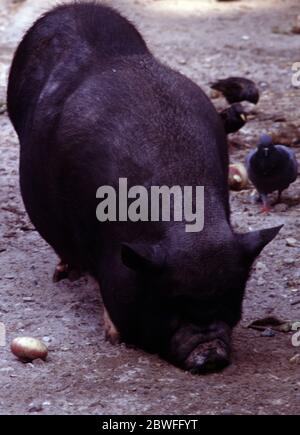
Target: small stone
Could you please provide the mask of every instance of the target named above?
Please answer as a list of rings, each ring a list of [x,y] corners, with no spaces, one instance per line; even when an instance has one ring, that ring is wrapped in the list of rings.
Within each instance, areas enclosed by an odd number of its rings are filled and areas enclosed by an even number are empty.
[[[266,265],[262,262],[258,261],[255,266],[256,272],[259,277],[261,277],[266,273],[268,269]]]
[[[47,343],[51,342],[52,341],[51,337],[47,336],[43,336],[45,337],[42,337],[42,340]]]
[[[1,101],[0,102],[0,115],[4,114],[7,110],[6,103]]]
[[[33,402],[31,403],[30,403],[28,408],[28,412],[39,412],[43,410],[43,405],[41,403]]]
[[[283,404],[283,400],[281,399],[275,399],[271,401],[271,404],[277,406],[282,406]]]
[[[23,302],[34,302],[33,298],[31,297],[23,297]]]
[[[277,212],[286,212],[288,209],[288,205],[283,203],[278,203],[280,204],[276,204],[273,208],[274,211]]]
[[[290,322],[287,322],[283,323],[284,324],[278,326],[277,329],[278,331],[288,333],[286,332],[290,332],[292,328],[292,323]]]
[[[266,281],[262,278],[259,278],[257,282],[258,287],[259,286],[263,286],[264,285]]]
[[[250,36],[246,35],[244,35],[240,38],[243,40],[248,41],[250,38]]]
[[[32,361],[33,366],[41,366],[45,365],[45,361],[40,358],[36,359]]]
[[[295,262],[296,261],[292,258],[285,258],[283,261],[284,264],[289,265],[293,265]]]
[[[4,277],[4,278],[9,279],[14,279],[15,277],[15,275],[13,274],[6,274]]]
[[[291,358],[290,358],[289,362],[293,364],[300,364],[300,354],[296,354]]]
[[[291,237],[292,238],[287,238],[286,241],[286,245],[291,247],[295,247],[297,245],[297,241],[296,239]]]
[[[11,367],[4,367],[0,369],[0,372],[7,372],[15,370]]]
[[[292,29],[292,33],[296,34],[300,34],[300,15],[299,15],[294,18],[294,23]]]
[[[8,309],[1,305],[0,306],[0,312],[4,313],[8,313],[10,311]]]
[[[270,328],[266,328],[261,334],[261,336],[266,337],[273,337],[275,336],[275,332]]]
[[[178,64],[183,65],[187,64],[187,63],[186,59],[182,58],[178,59]]]
[[[266,267],[264,263],[260,261],[259,260],[256,264],[256,268],[258,269],[262,269],[265,270],[266,268]]]

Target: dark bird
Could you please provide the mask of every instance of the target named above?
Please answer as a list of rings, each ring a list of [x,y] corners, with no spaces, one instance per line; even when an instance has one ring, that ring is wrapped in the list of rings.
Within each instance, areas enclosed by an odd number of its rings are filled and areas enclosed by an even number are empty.
[[[272,139],[269,135],[265,134],[261,136],[257,149],[250,151],[246,158],[246,166],[249,178],[256,188],[263,205],[262,211],[266,212],[270,211],[267,195],[275,191],[278,191],[278,197],[277,201],[280,201],[281,194],[284,189],[288,188],[290,184],[296,180],[298,171],[298,165],[294,151],[287,147],[282,145],[274,145]]]
[[[225,130],[227,134],[236,132],[237,131],[243,127],[247,121],[247,117],[245,112],[241,104],[237,103],[235,103],[229,107],[219,113],[220,116],[223,122]]]
[[[259,100],[259,91],[257,87],[254,82],[248,79],[240,77],[230,77],[226,79],[222,79],[210,84],[211,88],[218,91],[222,93],[228,102],[231,104],[244,101],[248,101],[254,104],[257,104]]]

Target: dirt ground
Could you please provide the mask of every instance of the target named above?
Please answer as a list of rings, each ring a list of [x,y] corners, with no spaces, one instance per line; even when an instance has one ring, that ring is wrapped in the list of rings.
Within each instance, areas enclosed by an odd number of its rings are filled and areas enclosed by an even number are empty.
[[[270,215],[262,215],[258,205],[250,202],[251,189],[231,194],[232,218],[237,231],[246,231],[285,223],[277,238],[263,251],[248,283],[243,319],[234,332],[234,352],[231,366],[221,373],[202,376],[191,375],[168,364],[157,357],[123,346],[114,347],[104,341],[101,300],[96,284],[86,278],[74,283],[63,281],[55,285],[51,279],[57,259],[53,252],[33,229],[24,211],[18,184],[18,141],[4,108],[7,71],[15,48],[23,32],[38,15],[57,2],[49,0],[1,0],[0,9],[0,206],[0,321],[6,325],[7,345],[0,348],[0,414],[8,414],[200,414],[300,414],[300,360],[292,357],[300,353],[300,348],[292,345],[292,333],[276,332],[274,336],[246,327],[250,322],[271,315],[285,320],[300,321],[300,254],[300,177],[284,194],[283,203],[276,206]],[[294,146],[300,161],[300,89],[292,86],[292,63],[299,61],[300,36],[290,33],[294,18],[300,13],[299,0],[244,0],[233,2],[217,2],[213,0],[117,0],[106,2],[118,8],[138,26],[154,54],[164,62],[187,75],[209,92],[208,83],[214,79],[233,75],[250,76],[260,87],[262,92],[259,104],[252,112],[248,123],[237,135],[232,135],[231,161],[242,161],[249,149],[255,145],[259,133],[270,131],[278,136],[278,141]],[[21,334],[43,338],[49,347],[49,360],[25,364],[19,361],[10,353],[9,342]],[[218,99],[213,101],[218,107],[225,103]]]

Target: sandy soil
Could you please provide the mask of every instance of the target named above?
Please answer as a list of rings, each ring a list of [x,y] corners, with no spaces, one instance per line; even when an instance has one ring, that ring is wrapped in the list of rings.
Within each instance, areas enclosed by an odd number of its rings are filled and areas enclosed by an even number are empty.
[[[247,328],[249,322],[270,315],[293,321],[300,320],[300,281],[299,258],[300,234],[300,179],[284,194],[283,204],[277,205],[269,216],[260,215],[258,205],[250,203],[250,189],[232,194],[233,221],[237,229],[242,231],[285,223],[284,227],[275,241],[267,247],[254,268],[245,299],[243,320],[234,333],[233,364],[222,373],[202,377],[189,374],[171,366],[155,356],[121,346],[113,347],[104,341],[101,300],[96,284],[84,278],[74,284],[64,281],[53,285],[51,278],[57,259],[52,251],[33,229],[25,213],[18,186],[18,141],[5,112],[0,114],[0,198],[1,202],[0,229],[0,319],[7,327],[7,345],[0,348],[0,413],[83,414],[179,414],[184,413],[207,414],[300,414],[300,365],[289,361],[300,349],[291,345],[292,333],[276,332],[274,336],[262,336],[261,332]],[[253,78],[262,90],[261,100],[247,126],[232,138],[231,161],[242,161],[250,147],[254,146],[260,132],[275,131],[279,140],[293,145],[300,159],[300,90],[291,85],[291,65],[299,59],[300,36],[289,33],[295,15],[300,13],[299,0],[247,0],[219,3],[212,0],[117,0],[108,2],[117,7],[136,24],[157,57],[192,78],[208,92],[208,83],[213,79],[236,74]],[[0,111],[3,112],[7,71],[14,50],[23,32],[38,15],[57,2],[49,0],[0,0]],[[20,334],[42,337],[49,346],[48,362],[21,363],[9,351],[9,341]],[[289,246],[289,238],[296,239],[295,246]],[[218,107],[223,104],[221,100],[213,100]]]

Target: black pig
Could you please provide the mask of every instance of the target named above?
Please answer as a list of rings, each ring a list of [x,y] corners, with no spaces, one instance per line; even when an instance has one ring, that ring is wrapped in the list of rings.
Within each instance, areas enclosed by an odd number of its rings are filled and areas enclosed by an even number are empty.
[[[178,366],[199,373],[222,368],[229,363],[231,329],[239,322],[245,286],[253,262],[264,246],[274,238],[281,227],[272,228],[241,235],[234,233],[231,226],[227,183],[228,163],[226,136],[222,122],[210,101],[198,86],[184,76],[161,64],[149,51],[141,36],[132,24],[109,7],[90,3],[77,3],[57,7],[39,19],[25,35],[15,54],[10,73],[8,91],[8,112],[20,140],[20,186],[26,209],[33,223],[43,238],[54,248],[61,261],[56,271],[57,279],[75,270],[90,273],[99,282],[106,310],[107,332],[111,339],[120,339],[160,355]],[[185,232],[185,222],[170,221],[146,222],[99,222],[96,218],[97,199],[96,192],[99,186],[108,185],[116,188],[121,177],[127,178],[129,186],[204,186],[204,230],[197,232]]]

